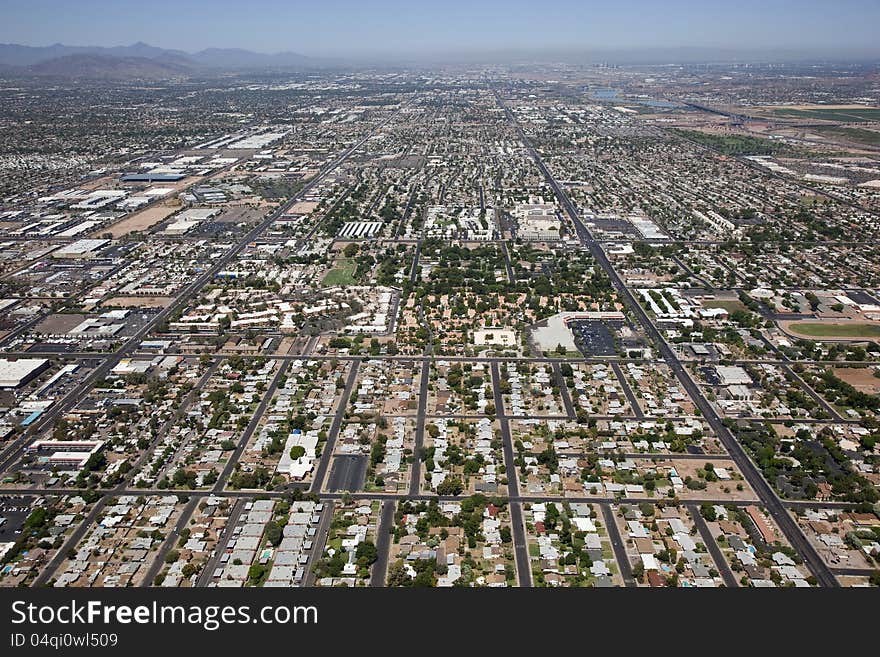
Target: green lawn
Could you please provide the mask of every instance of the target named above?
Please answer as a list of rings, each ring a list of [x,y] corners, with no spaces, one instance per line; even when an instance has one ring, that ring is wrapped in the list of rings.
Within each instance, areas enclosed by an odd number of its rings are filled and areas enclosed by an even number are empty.
[[[323,285],[329,287],[334,286],[357,285],[357,280],[353,277],[358,265],[352,260],[343,258],[336,261],[336,267],[327,273],[322,282]]]
[[[708,309],[715,308],[720,308],[725,309],[729,314],[738,311],[747,311],[746,306],[740,301],[735,299],[723,300],[714,299],[716,300],[708,300],[704,301],[703,306]]]
[[[798,333],[819,337],[841,337],[864,338],[875,338],[880,337],[880,325],[874,324],[836,323],[826,322],[795,322],[789,325],[789,328]]]

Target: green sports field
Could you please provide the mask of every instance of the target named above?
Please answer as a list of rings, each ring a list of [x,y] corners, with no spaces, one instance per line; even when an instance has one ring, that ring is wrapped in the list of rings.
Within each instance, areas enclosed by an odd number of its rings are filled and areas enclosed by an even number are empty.
[[[793,322],[787,326],[793,332],[805,335],[819,337],[854,338],[862,338],[867,339],[880,338],[880,324],[841,323],[835,322]]]

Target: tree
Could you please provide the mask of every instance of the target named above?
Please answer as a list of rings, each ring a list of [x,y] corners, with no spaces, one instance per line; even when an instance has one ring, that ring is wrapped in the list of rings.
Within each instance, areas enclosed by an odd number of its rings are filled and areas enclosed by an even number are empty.
[[[255,564],[251,565],[248,571],[248,578],[253,585],[259,585],[267,574],[267,567],[256,562]]]
[[[306,452],[305,448],[299,445],[295,445],[290,448],[289,454],[291,459],[296,460],[304,456]]]
[[[633,577],[637,580],[641,580],[644,575],[644,564],[640,561],[633,565],[632,569],[632,573]]]
[[[455,496],[460,494],[463,490],[463,485],[460,478],[451,476],[447,476],[437,487],[437,494],[445,496],[450,495]]]
[[[273,521],[267,524],[266,535],[268,543],[273,546],[277,546],[280,544],[283,537],[283,527],[278,523]]]
[[[403,561],[399,560],[390,566],[388,572],[387,583],[389,587],[407,587],[412,585],[412,580],[406,570]]]
[[[358,544],[355,554],[356,559],[359,566],[366,567],[377,561],[378,553],[375,544],[370,541],[364,541]]]
[[[195,488],[196,486],[197,472],[181,468],[174,472],[172,480],[176,487],[180,487]]]

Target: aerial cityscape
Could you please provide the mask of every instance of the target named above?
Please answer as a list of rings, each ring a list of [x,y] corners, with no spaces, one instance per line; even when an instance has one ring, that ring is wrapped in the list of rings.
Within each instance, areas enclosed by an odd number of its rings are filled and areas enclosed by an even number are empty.
[[[583,57],[566,44],[548,55],[504,55],[501,41],[487,41],[492,56],[393,57],[383,43],[361,58],[273,40],[228,43],[195,27],[192,41],[178,48],[137,33],[22,35],[23,44],[0,44],[0,587],[627,587],[879,587],[880,576],[880,51],[806,54],[730,53],[658,52],[605,48]]]

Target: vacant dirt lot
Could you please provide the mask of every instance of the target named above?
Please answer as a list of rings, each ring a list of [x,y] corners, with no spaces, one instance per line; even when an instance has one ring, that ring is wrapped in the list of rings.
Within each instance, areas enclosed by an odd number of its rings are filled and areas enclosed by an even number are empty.
[[[306,214],[310,213],[316,209],[318,205],[318,202],[308,201],[300,201],[292,206],[288,212],[290,214]]]
[[[164,296],[121,296],[111,298],[100,304],[105,307],[130,308],[163,308],[170,304],[173,298]]]
[[[856,388],[858,390],[870,394],[877,394],[880,390],[880,379],[874,376],[874,370],[871,368],[835,368],[834,371],[835,376]]]
[[[143,231],[162,221],[178,210],[180,210],[180,206],[173,207],[162,205],[158,205],[146,209],[136,213],[108,228],[102,228],[96,232],[100,234],[110,233],[114,239],[118,238],[133,232]]]

